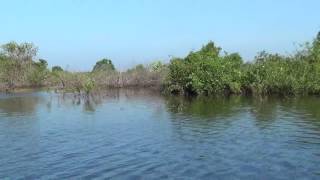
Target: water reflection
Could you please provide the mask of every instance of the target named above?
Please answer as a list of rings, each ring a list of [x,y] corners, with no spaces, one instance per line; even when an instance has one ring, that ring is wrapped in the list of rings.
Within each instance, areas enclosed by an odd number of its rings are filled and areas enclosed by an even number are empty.
[[[236,96],[221,98],[188,98],[169,96],[164,96],[156,92],[138,89],[132,90],[125,89],[119,90],[114,89],[88,96],[81,96],[72,94],[38,93],[20,94],[8,96],[4,95],[0,96],[0,179],[8,177],[15,179],[66,179],[111,178],[126,179],[141,178],[154,179],[159,177],[176,178],[209,179],[213,178],[222,179],[232,179],[236,178],[249,179],[299,178],[318,179],[320,166],[318,162],[320,155],[320,99],[316,97],[284,98],[271,97],[267,98],[255,98]]]
[[[168,108],[168,110],[174,113],[178,113],[182,114],[187,115],[197,116],[201,118],[213,118],[218,117],[231,116],[235,114],[238,110],[239,108],[243,108],[245,104],[242,98],[243,97],[236,96],[232,96],[234,97],[218,98],[207,98],[203,97],[197,98],[170,97],[166,97],[166,104]]]
[[[151,107],[158,107],[156,111],[160,111],[163,107],[174,116],[181,116],[192,117],[203,120],[217,120],[230,117],[234,117],[241,113],[247,113],[252,116],[257,126],[263,128],[271,125],[278,120],[282,113],[292,113],[318,126],[320,119],[320,112],[318,109],[320,106],[320,98],[316,97],[284,98],[272,97],[258,98],[235,96],[220,98],[201,97],[197,98],[188,98],[176,96],[163,96],[158,92],[140,89],[112,89],[101,93],[91,95],[87,97],[72,94],[36,93],[15,94],[10,96],[4,94],[0,95],[0,112],[6,113],[6,116],[15,116],[19,114],[26,116],[34,115],[40,106],[45,106],[49,113],[53,108],[58,107],[66,108],[78,106],[82,108],[83,112],[89,112],[94,113],[96,109],[111,101],[138,102],[150,103]]]
[[[40,95],[31,93],[33,94],[23,94],[13,95],[9,96],[4,94],[0,95],[0,112],[5,113],[7,117],[8,116],[28,115],[33,115],[37,109],[37,107],[39,104],[44,102],[44,98]]]
[[[112,89],[102,93],[91,95],[87,97],[72,94],[36,93],[17,94],[9,96],[2,94],[0,97],[0,112],[6,113],[6,116],[15,116],[21,114],[26,116],[33,115],[39,110],[39,106],[44,107],[50,112],[53,108],[60,107],[64,108],[80,106],[84,112],[90,112],[94,113],[96,109],[111,101],[137,102],[150,103],[151,107],[158,107],[157,111],[161,110],[163,107],[174,116],[179,116],[194,117],[195,119],[210,120],[217,120],[230,117],[234,117],[241,113],[248,113],[256,121],[256,125],[262,128],[272,124],[279,119],[282,114],[294,114],[318,126],[320,119],[320,112],[318,109],[320,106],[320,98],[316,97],[284,98],[272,97],[258,98],[235,96],[220,98],[198,97],[200,98],[188,98],[176,96],[163,96],[158,92],[140,89]]]
[[[248,113],[254,121],[257,127],[261,128],[265,128],[275,123],[275,121],[280,120],[282,116],[286,116],[290,115],[299,117],[309,121],[315,125],[319,126],[320,117],[320,113],[319,109],[320,105],[320,98],[316,97],[283,98],[275,97],[270,97],[258,98],[250,97],[230,96],[232,97],[218,98],[194,98],[172,97],[165,97],[167,110],[174,114],[179,115],[197,117],[201,119],[221,119],[231,117],[236,117],[240,113]]]

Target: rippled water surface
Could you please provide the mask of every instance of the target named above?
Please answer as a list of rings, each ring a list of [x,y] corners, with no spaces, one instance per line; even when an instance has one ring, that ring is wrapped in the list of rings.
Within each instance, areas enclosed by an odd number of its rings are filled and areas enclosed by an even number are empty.
[[[29,92],[6,95],[0,95],[0,179],[8,178],[13,179],[120,179],[320,179],[320,98],[315,97],[282,99],[272,98],[246,98],[242,97],[218,98],[205,98],[189,99],[178,97],[166,97],[144,90],[123,90],[119,91],[111,91],[105,94],[92,97],[88,100],[70,95],[62,95],[45,92]]]

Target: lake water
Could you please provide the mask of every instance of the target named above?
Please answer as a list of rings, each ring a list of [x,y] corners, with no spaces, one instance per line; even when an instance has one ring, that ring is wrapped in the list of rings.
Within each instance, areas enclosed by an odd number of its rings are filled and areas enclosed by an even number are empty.
[[[241,97],[219,98],[199,98],[189,99],[178,97],[165,97],[153,92],[144,90],[114,90],[107,93],[95,96],[89,100],[82,98],[46,92],[27,92],[8,95],[0,95],[0,179],[109,179],[264,179],[320,179],[320,98],[315,97],[282,99],[274,98],[255,98]]]

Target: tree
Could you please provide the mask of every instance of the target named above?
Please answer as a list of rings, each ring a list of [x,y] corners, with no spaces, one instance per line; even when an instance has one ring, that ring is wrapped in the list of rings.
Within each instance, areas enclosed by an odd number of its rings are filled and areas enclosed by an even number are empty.
[[[40,86],[42,85],[44,81],[47,77],[48,73],[48,69],[47,68],[48,64],[46,60],[40,58],[38,62],[33,62],[33,64],[31,70],[31,71],[28,76],[28,79],[31,84],[31,85]]]
[[[36,62],[37,65],[42,68],[46,69],[48,65],[47,61],[43,59],[39,59],[39,62]]]
[[[32,61],[33,57],[34,57],[37,55],[38,49],[33,43],[23,43],[19,44],[13,41],[11,42],[10,42],[1,46],[2,52],[4,55],[13,60],[17,60],[23,62],[28,62]]]
[[[214,60],[219,58],[219,53],[220,55],[221,48],[216,46],[215,45],[211,40],[209,43],[208,43],[204,46],[198,51],[194,52],[190,52],[188,56],[185,59],[186,61],[191,62],[208,61]]]
[[[311,52],[311,56],[312,56],[311,58],[312,62],[320,62],[320,32],[318,32],[317,36],[313,42]]]
[[[62,72],[64,70],[59,66],[53,66],[52,68],[52,72]]]
[[[207,45],[203,46],[201,50],[199,52],[200,54],[210,57],[218,57],[220,53],[221,49],[220,47],[215,46],[214,42],[210,41]]]
[[[109,71],[115,71],[115,68],[111,60],[107,59],[103,59],[99,61],[95,64],[95,65],[92,71],[93,72]]]
[[[68,75],[69,73],[68,72],[63,70],[60,66],[53,66],[52,68],[52,72],[51,74],[53,79],[52,79],[56,84],[60,83],[62,86],[62,88],[65,88],[66,86],[66,78],[70,75]]]
[[[156,61],[152,63],[151,66],[151,70],[154,72],[159,72],[163,70],[165,66],[161,61]]]

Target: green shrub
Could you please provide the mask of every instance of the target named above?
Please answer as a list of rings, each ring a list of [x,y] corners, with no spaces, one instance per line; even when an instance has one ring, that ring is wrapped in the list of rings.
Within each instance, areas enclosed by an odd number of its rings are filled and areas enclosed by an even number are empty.
[[[211,41],[199,51],[195,52],[191,52],[186,58],[182,59],[177,58],[172,60],[169,65],[169,76],[168,74],[169,82],[168,87],[169,91],[174,92],[186,93],[193,94],[203,94],[207,95],[211,94],[232,93],[241,93],[241,80],[242,76],[241,67],[243,63],[242,59],[239,55],[235,53],[230,55],[220,56],[220,52],[221,48],[217,47]]]
[[[220,55],[221,48],[215,46],[214,43],[210,42],[197,52],[191,52],[186,58],[175,58],[170,61],[169,68],[167,90],[171,92],[176,92],[194,94],[214,95],[219,94],[247,94],[268,95],[272,94],[287,95],[310,94],[320,94],[320,32],[311,44],[307,43],[305,47],[292,56],[282,56],[278,54],[271,54],[264,51],[258,54],[253,62],[244,64],[240,55],[236,53],[230,54]]]
[[[98,61],[95,65],[92,71],[92,72],[111,71],[115,71],[115,68],[111,60],[107,59],[103,59],[99,61]]]
[[[40,59],[39,58],[39,62],[33,62],[29,70],[31,71],[28,74],[28,82],[29,82],[31,86],[40,86],[44,84],[46,79],[47,79],[49,72],[49,70],[47,68],[48,64],[46,60]]]

